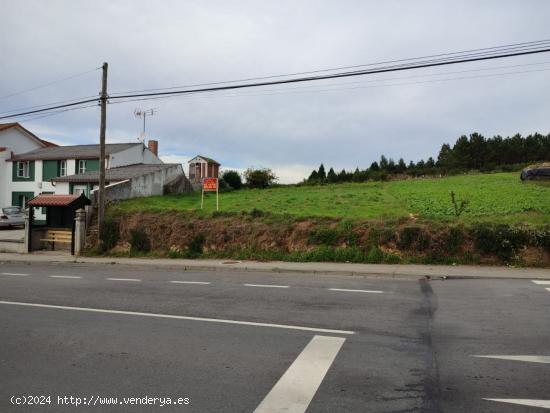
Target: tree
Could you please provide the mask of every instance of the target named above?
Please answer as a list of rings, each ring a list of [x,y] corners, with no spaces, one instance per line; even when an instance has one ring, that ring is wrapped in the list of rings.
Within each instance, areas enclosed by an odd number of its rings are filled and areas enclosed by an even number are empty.
[[[380,161],[379,165],[381,170],[385,170],[385,172],[388,168],[388,162],[387,158],[383,155],[381,155]]]
[[[314,183],[318,182],[319,179],[317,170],[313,170],[307,180],[310,183]]]
[[[451,148],[449,144],[443,144],[441,147],[437,160],[437,166],[446,170],[448,170],[452,165],[452,152]]]
[[[272,170],[267,168],[261,169],[253,169],[249,168],[243,174],[247,184],[251,188],[265,188],[271,185],[276,182],[278,178],[275,175]]]
[[[332,167],[331,167],[327,175],[327,182],[332,183],[334,183],[338,181],[338,178],[335,172]]]
[[[369,168],[370,171],[379,171],[380,169],[380,168],[377,162],[375,161],[374,161]]]
[[[403,173],[406,171],[407,167],[405,162],[403,158],[400,158],[396,167],[396,172],[399,173]]]
[[[318,178],[320,182],[324,182],[326,179],[327,178],[324,165],[322,164],[321,164],[318,170]]]
[[[230,187],[236,190],[240,189],[243,186],[240,174],[236,171],[232,170],[228,170],[223,172],[222,178]]]

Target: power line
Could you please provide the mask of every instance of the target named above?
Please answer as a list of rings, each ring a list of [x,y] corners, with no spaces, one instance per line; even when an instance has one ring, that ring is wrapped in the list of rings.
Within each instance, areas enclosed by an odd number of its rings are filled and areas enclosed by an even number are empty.
[[[98,67],[90,70],[72,75],[64,78],[47,83],[40,85],[35,86],[31,88],[15,92],[2,96],[0,96],[0,100],[26,93],[32,91],[39,89],[69,80],[78,77],[85,75],[101,68]]]
[[[416,69],[479,61],[484,61],[519,56],[550,52],[550,47],[543,49],[529,50],[510,53],[461,59],[438,62],[425,63],[421,62],[412,65],[384,68],[379,68],[371,70],[339,73],[334,74],[308,77],[279,80],[274,81],[222,86],[207,88],[161,92],[157,92],[109,96],[111,100],[137,97],[162,96],[195,93],[200,92],[211,92],[225,90],[229,90],[258,87],[274,85],[296,83],[355,76]]]
[[[543,40],[488,47],[484,48],[473,49],[456,52],[444,53],[413,58],[409,58],[385,61],[358,65],[334,67],[332,68],[282,74],[257,77],[251,77],[242,79],[195,84],[162,88],[134,90],[130,91],[113,92],[113,94],[122,94],[178,89],[183,89],[191,87],[207,86],[256,80],[260,80],[309,74],[364,67],[368,67],[391,63],[397,63],[437,57],[456,55],[461,55],[466,53],[479,52],[485,51],[485,53],[490,51],[497,52],[495,51],[509,50],[531,46],[546,44],[550,44],[550,39]]]
[[[540,40],[540,41],[482,49],[472,49],[475,53],[457,56],[460,52],[449,53],[431,56],[445,56],[456,55],[450,58],[426,60],[420,60],[407,64],[377,67],[370,70],[365,70],[335,73],[323,75],[277,80],[264,82],[248,83],[195,89],[175,90],[160,92],[111,95],[110,100],[137,98],[167,97],[200,93],[242,89],[294,83],[299,83],[338,78],[367,75],[424,68],[497,59],[550,52],[550,40]],[[40,113],[62,108],[77,106],[93,102],[98,102],[100,98],[93,98],[44,108],[1,116],[0,119],[12,118],[35,113]],[[500,53],[505,49],[507,53]],[[400,59],[404,61],[413,59]],[[540,48],[541,44],[544,48]]]
[[[88,95],[90,96],[86,96],[78,98],[60,101],[49,102],[49,103],[31,106],[16,108],[8,111],[0,112],[0,115],[13,112],[16,111],[24,111],[36,108],[40,108],[48,106],[66,103],[70,103],[87,99],[94,98],[95,95]]]

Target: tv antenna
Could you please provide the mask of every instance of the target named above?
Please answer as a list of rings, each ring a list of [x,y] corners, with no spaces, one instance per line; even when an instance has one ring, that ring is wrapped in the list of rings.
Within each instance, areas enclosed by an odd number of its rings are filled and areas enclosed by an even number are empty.
[[[139,118],[143,118],[143,128],[142,132],[138,138],[138,140],[142,141],[143,142],[145,138],[146,130],[146,120],[147,116],[152,116],[157,113],[157,109],[156,108],[152,108],[144,110],[140,108],[136,108],[134,111],[134,115]]]

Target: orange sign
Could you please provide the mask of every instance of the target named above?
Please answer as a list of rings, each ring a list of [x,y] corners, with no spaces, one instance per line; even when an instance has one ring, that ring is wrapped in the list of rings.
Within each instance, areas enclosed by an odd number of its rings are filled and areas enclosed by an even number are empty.
[[[204,178],[203,181],[203,191],[217,191],[218,185],[218,179],[216,178]]]

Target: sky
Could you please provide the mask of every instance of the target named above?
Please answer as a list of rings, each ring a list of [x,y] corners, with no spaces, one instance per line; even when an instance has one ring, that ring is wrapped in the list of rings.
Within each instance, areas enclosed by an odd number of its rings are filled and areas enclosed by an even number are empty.
[[[550,38],[547,18],[550,14],[549,0],[395,1],[324,1],[320,0],[192,1],[62,1],[0,0],[3,18],[0,27],[0,112],[82,97],[97,96],[101,87],[101,63],[109,62],[108,92],[112,93],[233,80],[363,64]],[[366,168],[382,154],[395,159],[416,160],[436,157],[442,143],[453,143],[460,135],[478,132],[488,136],[550,132],[550,53],[498,60],[301,84],[223,92],[108,105],[107,142],[135,142],[141,133],[142,121],[134,116],[134,109],[156,108],[155,115],[147,119],[147,138],[159,140],[159,153],[166,162],[184,162],[198,154],[217,159],[224,169],[272,168],[282,184],[300,181],[321,163],[336,170]],[[18,119],[24,126],[41,137],[63,145],[99,142],[99,108],[92,107],[49,116]],[[28,92],[9,95],[75,75],[79,76]]]

